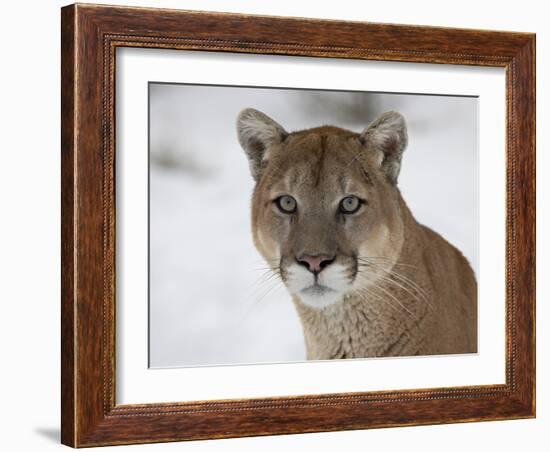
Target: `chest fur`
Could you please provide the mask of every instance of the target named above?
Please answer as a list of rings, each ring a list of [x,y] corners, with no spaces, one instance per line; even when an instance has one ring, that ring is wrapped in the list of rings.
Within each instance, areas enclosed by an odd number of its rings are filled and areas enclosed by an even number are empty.
[[[419,298],[409,300],[402,306],[396,303],[396,299],[406,300],[406,295],[392,287],[385,287],[387,297],[367,297],[351,296],[339,303],[322,310],[312,310],[298,307],[304,330],[308,359],[335,359],[409,355],[419,354],[422,348],[424,335],[423,330],[429,314],[427,301]]]

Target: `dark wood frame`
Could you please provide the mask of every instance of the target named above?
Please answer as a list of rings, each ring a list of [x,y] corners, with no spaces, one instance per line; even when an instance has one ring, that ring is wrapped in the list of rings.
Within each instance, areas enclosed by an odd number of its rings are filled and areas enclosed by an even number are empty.
[[[75,447],[338,430],[535,417],[535,34],[224,14],[76,4],[62,8],[62,359],[62,443]],[[507,138],[506,151],[506,276],[506,329],[506,384],[499,385],[355,393],[189,403],[174,403],[120,406],[115,404],[115,226],[114,121],[115,51],[117,47],[140,47],[307,56],[504,67],[506,71]]]

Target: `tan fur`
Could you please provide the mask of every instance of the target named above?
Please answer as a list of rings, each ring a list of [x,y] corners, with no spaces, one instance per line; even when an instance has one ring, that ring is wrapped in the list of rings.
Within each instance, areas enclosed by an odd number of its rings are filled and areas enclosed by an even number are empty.
[[[252,173],[257,182],[252,199],[252,226],[254,243],[267,262],[291,289],[290,274],[297,269],[296,258],[303,253],[335,255],[335,259],[322,274],[332,268],[342,268],[342,276],[336,276],[338,299],[325,306],[317,307],[305,302],[300,292],[291,294],[303,327],[308,359],[360,358],[365,357],[468,353],[477,352],[477,285],[471,266],[460,252],[437,233],[417,222],[408,208],[397,186],[402,153],[406,145],[406,129],[403,118],[397,113],[384,114],[361,134],[329,126],[288,133],[270,118],[249,108],[241,113],[238,124],[239,138],[250,160]],[[367,201],[355,215],[340,215],[337,209],[339,200],[351,194]],[[281,213],[273,204],[279,195],[291,195],[297,200],[298,211],[291,215]],[[256,125],[261,129],[260,139],[254,132]]]

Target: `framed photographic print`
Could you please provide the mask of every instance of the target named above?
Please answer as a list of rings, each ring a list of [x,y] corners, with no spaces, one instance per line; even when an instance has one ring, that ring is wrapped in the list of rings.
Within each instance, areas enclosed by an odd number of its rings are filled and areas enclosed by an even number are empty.
[[[62,443],[78,447],[535,417],[535,38],[534,34],[76,4],[62,10]]]

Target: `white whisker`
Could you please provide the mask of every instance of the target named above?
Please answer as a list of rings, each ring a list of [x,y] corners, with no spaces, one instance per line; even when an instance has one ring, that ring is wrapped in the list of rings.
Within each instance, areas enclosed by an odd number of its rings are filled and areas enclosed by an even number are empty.
[[[428,295],[425,290],[412,280],[401,273],[395,270],[393,267],[389,270],[383,266],[369,260],[373,258],[361,258],[361,262],[360,266],[364,266],[368,267],[370,266],[375,267],[386,273],[390,277],[390,281],[394,284],[400,286],[404,290],[405,290],[416,298],[420,297],[429,307],[433,309],[433,306],[429,299]],[[414,291],[418,292],[418,296],[414,295],[411,292],[411,291],[401,284],[398,283],[395,279],[399,280],[402,283],[407,285]],[[396,265],[396,264],[391,262],[391,260],[387,259],[387,262],[391,264]],[[391,280],[391,277],[396,278]],[[379,259],[385,259],[384,257]],[[381,277],[380,275],[377,276]]]

